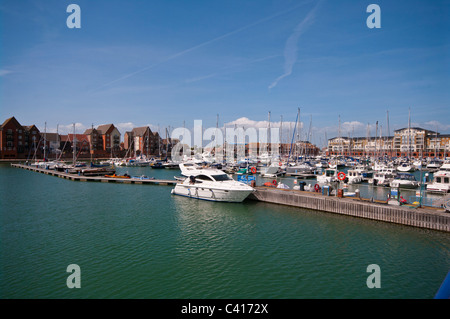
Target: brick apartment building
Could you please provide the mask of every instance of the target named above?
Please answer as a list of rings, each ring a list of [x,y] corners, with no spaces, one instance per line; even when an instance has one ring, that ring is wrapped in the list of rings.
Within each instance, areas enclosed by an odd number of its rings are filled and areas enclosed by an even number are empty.
[[[0,126],[0,159],[20,159],[31,158],[34,156],[43,157],[44,143],[43,137],[39,130],[35,125],[23,126],[19,123],[15,117],[12,117],[5,120]],[[49,150],[49,144],[47,140],[47,146],[46,150]]]

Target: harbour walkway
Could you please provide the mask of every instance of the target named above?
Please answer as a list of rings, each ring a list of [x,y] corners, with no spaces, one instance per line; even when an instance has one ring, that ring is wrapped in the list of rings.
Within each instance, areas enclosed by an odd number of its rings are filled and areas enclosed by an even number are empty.
[[[180,181],[172,180],[148,179],[132,178],[115,177],[95,176],[84,176],[80,174],[72,174],[49,169],[41,168],[20,164],[11,164],[12,167],[20,168],[32,171],[67,179],[74,181],[89,182],[121,183],[128,184],[141,184],[164,185],[175,185]]]

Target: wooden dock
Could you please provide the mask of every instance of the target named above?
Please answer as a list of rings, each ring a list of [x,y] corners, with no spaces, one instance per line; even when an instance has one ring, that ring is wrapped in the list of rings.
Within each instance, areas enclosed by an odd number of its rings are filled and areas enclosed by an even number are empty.
[[[256,192],[250,195],[249,199],[265,202],[290,206],[356,217],[369,219],[393,223],[441,231],[450,232],[450,213],[446,213],[444,209],[434,208],[414,208],[406,206],[397,206],[389,205],[385,202],[377,201],[374,202],[356,198],[341,198],[333,196],[325,196],[319,193],[316,193],[304,191],[279,189],[267,187],[256,187]]]
[[[119,183],[128,184],[139,184],[162,185],[176,185],[180,181],[172,180],[147,179],[129,178],[118,178],[99,176],[86,176],[61,172],[49,169],[39,168],[32,166],[25,165],[21,164],[11,164],[12,167],[20,168],[53,176],[74,181],[89,182]]]

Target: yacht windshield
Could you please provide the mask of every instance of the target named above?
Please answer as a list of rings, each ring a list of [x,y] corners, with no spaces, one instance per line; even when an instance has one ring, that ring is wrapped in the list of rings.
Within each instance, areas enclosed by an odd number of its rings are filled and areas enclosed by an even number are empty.
[[[232,179],[226,174],[222,174],[220,175],[215,175],[213,176],[216,181],[227,181]]]

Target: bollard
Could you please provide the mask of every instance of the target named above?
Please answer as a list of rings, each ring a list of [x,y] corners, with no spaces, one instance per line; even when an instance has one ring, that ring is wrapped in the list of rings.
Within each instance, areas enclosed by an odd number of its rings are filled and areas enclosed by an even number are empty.
[[[298,184],[300,185],[300,190],[303,191],[304,191],[304,190],[306,183],[302,181]]]

